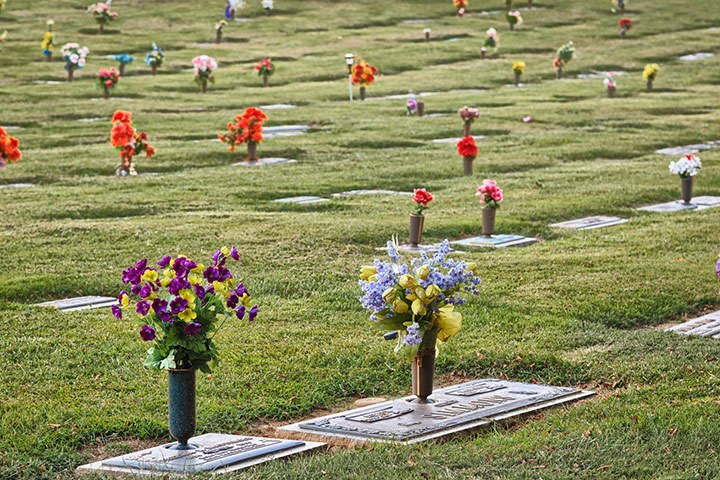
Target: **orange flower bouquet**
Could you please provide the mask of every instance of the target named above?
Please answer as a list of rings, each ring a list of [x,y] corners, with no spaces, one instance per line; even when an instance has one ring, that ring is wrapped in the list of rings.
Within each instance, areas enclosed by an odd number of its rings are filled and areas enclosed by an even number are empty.
[[[360,86],[360,99],[364,101],[366,97],[366,87],[374,83],[377,72],[377,68],[369,64],[364,59],[360,59],[351,67],[352,83]]]
[[[6,168],[8,162],[12,163],[16,163],[21,159],[22,155],[19,149],[19,141],[18,139],[7,134],[6,130],[0,127],[0,168]]]
[[[463,16],[468,6],[468,1],[466,0],[453,0],[453,5],[457,11],[458,16]]]
[[[234,152],[236,147],[244,143],[248,144],[248,155],[245,161],[255,161],[259,160],[257,156],[257,144],[261,143],[263,139],[262,132],[264,123],[268,118],[266,114],[261,110],[250,106],[243,114],[235,116],[235,122],[229,122],[227,125],[228,134],[218,134],[218,138],[224,143],[228,145],[229,151]]]
[[[144,132],[138,132],[134,127],[132,123],[132,113],[120,110],[115,112],[112,118],[113,125],[111,131],[111,144],[119,153],[121,161],[116,170],[116,175],[120,176],[137,175],[131,159],[136,155],[145,152],[147,158],[151,158],[155,155],[156,149],[147,143],[147,134]]]

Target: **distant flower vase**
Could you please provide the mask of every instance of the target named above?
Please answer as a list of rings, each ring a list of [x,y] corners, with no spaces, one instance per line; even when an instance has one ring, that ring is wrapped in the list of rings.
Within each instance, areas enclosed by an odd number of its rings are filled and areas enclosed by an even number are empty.
[[[195,434],[196,424],[196,373],[195,369],[187,369],[183,370],[169,370],[168,384],[169,402],[169,430],[172,436],[177,440],[178,444],[172,448],[178,450],[187,450],[196,448],[188,444],[188,440]]]
[[[563,73],[563,69],[562,67],[558,67],[557,70],[557,79],[562,79]]]
[[[652,92],[653,88],[653,81],[652,79],[648,79],[647,82],[647,90],[648,92]]]
[[[417,247],[421,243],[423,231],[425,215],[411,214],[410,219],[409,238],[409,242],[413,247]]]
[[[47,60],[48,62],[52,62],[53,61],[53,57],[52,53],[49,53],[47,56]]]
[[[428,42],[430,41],[430,32],[426,32],[428,31],[424,32],[425,37],[425,41]]]
[[[435,366],[437,330],[431,330],[426,332],[421,343],[417,354],[413,360],[411,369],[412,379],[412,393],[419,398],[419,403],[428,403],[428,397],[433,393],[433,385]]]
[[[222,31],[220,31],[218,30],[216,34],[216,43],[221,43],[222,39]]]
[[[466,137],[471,135],[471,129],[472,121],[469,119],[464,121],[463,133],[463,137]]]
[[[72,68],[67,71],[67,78],[68,82],[72,82],[74,79],[74,71]]]
[[[532,9],[533,7],[533,0],[528,0],[527,3],[527,7],[528,9]]]
[[[490,237],[494,234],[495,230],[495,226],[496,208],[482,208],[482,235],[486,237]]]
[[[486,60],[487,53],[487,49],[483,47],[480,52],[480,58],[484,60],[485,58]]]
[[[511,23],[509,23],[509,29],[510,31],[514,31],[515,29],[515,24]]]
[[[246,159],[248,161],[256,161],[258,160],[257,155],[257,143],[255,142],[248,142],[248,155]]]
[[[424,102],[417,102],[417,112],[420,117],[424,116],[425,112],[425,106]]]
[[[208,82],[206,79],[202,79],[200,83],[201,85],[201,91],[202,93],[206,93],[208,88]]]
[[[105,99],[109,99],[110,93],[109,88],[107,85],[103,85],[103,98]]]
[[[100,24],[99,27],[99,32],[101,35],[104,31],[105,24],[104,26],[104,24]]]
[[[268,87],[269,85],[269,76],[266,74],[262,75],[263,87]]]
[[[153,64],[151,67],[151,71],[153,76],[155,76],[157,72],[157,65]]]
[[[515,73],[514,78],[514,84],[515,86],[519,86],[521,76],[519,73]]]
[[[236,11],[237,10],[233,9],[231,11],[231,19],[234,20],[236,19]]]
[[[616,88],[608,88],[607,90],[609,99],[610,98],[614,98],[616,94]]]
[[[125,63],[120,63],[119,66],[119,74],[120,76],[124,76],[125,74]]]
[[[359,90],[360,95],[360,99],[361,101],[365,101],[366,97],[366,87],[362,87],[362,85]]]
[[[467,176],[472,176],[473,174],[473,164],[475,157],[469,156],[465,156],[464,158],[463,156],[463,161],[464,175]]]
[[[685,205],[691,204],[692,196],[692,192],[694,180],[694,177],[681,177],[681,197]]]
[[[121,162],[116,169],[116,175],[124,177],[125,176],[136,176],[137,173],[133,166],[131,157],[121,157]]]
[[[621,37],[625,37],[627,33],[627,28],[624,28],[624,27],[620,29],[620,33]]]

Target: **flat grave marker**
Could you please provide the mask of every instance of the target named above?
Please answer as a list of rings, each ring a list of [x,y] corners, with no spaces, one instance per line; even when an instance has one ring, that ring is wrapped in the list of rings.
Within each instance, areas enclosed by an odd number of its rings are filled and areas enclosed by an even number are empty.
[[[104,308],[110,307],[117,303],[117,299],[113,297],[95,296],[85,296],[81,297],[76,297],[45,302],[37,304],[34,306],[47,307],[52,307],[64,312],[69,312],[89,309]]]
[[[8,125],[1,128],[3,128],[8,132],[13,131],[19,131],[24,130],[24,127],[20,126],[12,125]]]
[[[91,117],[87,118],[81,118],[77,120],[78,122],[85,123],[93,123],[105,120],[107,120],[106,118],[100,117]]]
[[[134,475],[187,474],[205,472],[213,474],[227,473],[269,461],[285,457],[321,447],[323,443],[210,433],[191,438],[189,443],[198,448],[187,450],[171,449],[176,443],[170,443],[113,458],[84,465],[78,468],[78,472],[84,473],[103,472]]]
[[[553,406],[568,403],[593,396],[594,392],[572,388],[523,383],[494,379],[480,379],[436,390],[429,398],[430,402],[420,404],[415,396],[407,397],[281,427],[280,430],[292,437],[296,435],[304,437],[310,436],[329,442],[340,439],[391,443],[395,442],[409,444],[430,440],[489,425],[501,420],[515,418]]]
[[[455,138],[451,138],[435,139],[431,141],[434,143],[448,143],[455,144],[461,140],[463,138],[457,137]],[[475,135],[471,136],[476,140],[480,140],[485,138],[485,136],[479,135]]]
[[[504,248],[514,246],[523,246],[538,242],[537,238],[526,237],[521,235],[502,234],[500,235],[493,235],[488,237],[484,236],[478,236],[460,240],[452,241],[451,244],[467,247],[483,247]]]
[[[627,223],[629,220],[618,217],[606,216],[593,216],[579,219],[551,224],[551,227],[572,229],[581,230],[588,230],[612,226]]]
[[[720,311],[716,311],[709,314],[699,317],[669,328],[665,331],[686,335],[716,338],[720,338]]]
[[[699,210],[703,210],[706,209],[720,206],[720,197],[714,196],[699,196],[692,198],[691,202],[697,205]]]
[[[400,23],[407,24],[418,24],[431,23],[434,21],[430,19],[404,19],[406,20],[401,20]]]
[[[698,205],[694,203],[686,204],[681,201],[674,201],[670,202],[652,205],[638,208],[637,210],[643,211],[660,212],[675,212],[680,211],[693,210],[698,209]]]
[[[233,163],[233,166],[239,166],[250,167],[271,165],[287,163],[296,163],[298,160],[283,158],[269,157],[267,158],[262,158],[256,161],[242,161]]]
[[[35,186],[34,184],[26,183],[15,183],[11,184],[8,184],[0,185],[0,189],[15,189],[26,188],[30,188]]]
[[[329,200],[325,198],[314,196],[299,196],[293,197],[284,198],[273,200],[273,202],[282,203],[305,204],[311,204],[328,202]]]
[[[411,192],[407,192],[388,190],[378,189],[372,190],[353,190],[337,193],[330,195],[333,197],[363,196],[364,195],[395,195],[400,196],[404,195],[411,196],[414,194]]]
[[[705,59],[713,57],[714,55],[713,53],[703,52],[700,52],[692,54],[684,55],[678,58],[682,61],[693,61]]]
[[[435,244],[420,244],[417,246],[413,246],[408,243],[405,243],[397,245],[396,249],[398,252],[409,253],[420,253],[424,252],[429,253],[434,253],[438,251],[440,247],[441,243]],[[381,251],[387,251],[387,247],[377,247],[376,250]],[[449,252],[462,253],[464,252],[457,252],[451,248]]]
[[[262,133],[265,138],[271,138],[303,135],[311,128],[306,125],[284,125],[286,126],[264,127]]]
[[[580,74],[577,75],[577,78],[582,79],[596,79],[600,78],[613,77],[625,75],[626,71],[593,71],[592,73]]]
[[[709,150],[711,149],[720,147],[720,140],[716,141],[711,141],[699,144],[694,144],[682,146],[672,147],[656,150],[655,153],[668,155],[679,156],[697,153],[701,151]]]
[[[271,104],[269,105],[263,105],[259,107],[262,110],[270,110],[289,109],[293,109],[298,107],[296,105],[288,104]]]

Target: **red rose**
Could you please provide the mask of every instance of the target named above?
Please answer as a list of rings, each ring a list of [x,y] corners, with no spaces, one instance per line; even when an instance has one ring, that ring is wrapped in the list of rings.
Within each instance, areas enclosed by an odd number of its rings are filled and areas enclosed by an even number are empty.
[[[457,149],[460,156],[465,157],[476,157],[478,153],[478,149],[475,141],[472,136],[466,136],[461,139],[457,144]]]
[[[423,187],[422,189],[414,189],[414,196],[412,200],[414,203],[421,204],[424,208],[434,199],[433,195],[426,191]]]

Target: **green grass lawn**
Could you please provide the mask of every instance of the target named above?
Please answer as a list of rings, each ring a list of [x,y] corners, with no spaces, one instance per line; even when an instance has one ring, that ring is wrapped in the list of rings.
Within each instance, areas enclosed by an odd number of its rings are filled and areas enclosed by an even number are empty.
[[[718,251],[720,209],[672,214],[637,212],[636,207],[679,199],[680,181],[666,170],[672,157],[654,154],[655,149],[720,139],[720,40],[718,0],[630,0],[634,29],[622,40],[609,1],[546,0],[524,14],[525,24],[509,33],[503,14],[479,15],[479,10],[503,10],[504,0],[470,0],[470,15],[458,19],[449,0],[378,1],[279,0],[271,17],[254,1],[239,15],[253,20],[229,25],[219,46],[212,26],[222,16],[223,2],[115,0],[120,17],[101,37],[82,1],[9,0],[0,22],[9,35],[0,52],[0,125],[17,125],[24,159],[0,173],[0,183],[35,183],[35,188],[0,190],[0,273],[0,479],[67,479],[80,463],[167,441],[166,375],[142,367],[145,348],[132,321],[116,321],[106,309],[63,314],[30,305],[76,295],[113,295],[121,288],[120,271],[140,258],[179,254],[207,259],[218,246],[236,244],[243,254],[241,273],[262,309],[256,324],[235,323],[217,338],[224,360],[212,377],[198,380],[198,432],[254,433],[267,422],[288,422],[344,407],[363,396],[396,397],[410,392],[409,368],[370,325],[358,302],[357,272],[393,234],[405,238],[411,205],[406,197],[378,196],[349,197],[302,207],[272,203],[276,198],[378,188],[400,190],[425,187],[436,195],[425,223],[428,242],[480,233],[480,210],[473,191],[484,177],[498,180],[507,198],[498,215],[498,232],[540,237],[541,243],[522,249],[471,252],[463,257],[481,265],[482,293],[463,308],[464,329],[438,358],[438,384],[490,376],[594,389],[600,396],[569,408],[551,410],[520,423],[436,444],[335,450],[258,467],[235,476],[244,479],[701,479],[720,478],[720,342],[665,333],[658,327],[719,307],[713,267]],[[298,159],[298,163],[249,169],[231,166],[236,157],[212,139],[245,107],[290,102],[299,108],[268,111],[270,125],[312,125],[308,135],[265,140],[260,155]],[[343,55],[349,51],[361,55],[384,74],[368,90],[369,97],[416,92],[439,92],[425,99],[427,113],[447,113],[436,118],[407,118],[404,100],[348,103]],[[137,171],[159,175],[116,179],[117,154],[109,144],[110,117],[115,109],[128,109],[159,151],[155,159],[138,159]],[[483,136],[473,178],[464,177],[454,145],[430,142],[462,133],[456,110],[464,105],[477,106],[482,114],[472,133]],[[93,79],[98,69],[115,65],[104,56],[125,51],[137,57],[110,100],[103,101]],[[557,231],[548,224],[598,214],[624,216],[629,224],[587,232]],[[190,59],[204,53],[218,58],[217,83],[203,96],[192,82]],[[720,151],[700,153],[705,167],[696,182],[695,195],[720,195]],[[58,47],[76,41],[92,52],[75,82],[66,84]],[[554,80],[553,51],[571,39],[578,50],[562,81]],[[595,70],[620,70],[618,98],[608,99],[601,79],[576,79]],[[39,47],[47,18],[55,19],[56,62],[46,63]],[[166,63],[154,78],[142,61],[153,40],[165,49]],[[500,31],[500,50],[482,63],[478,52],[491,25]],[[278,68],[267,89],[254,74],[255,61],[270,56]],[[649,62],[662,66],[652,94],[645,93],[641,70]],[[512,88],[512,60],[526,61],[525,88]],[[714,51],[714,58],[684,63],[679,55]],[[432,27],[434,42],[422,42],[424,27]],[[429,19],[427,24],[401,23],[406,19]]]

